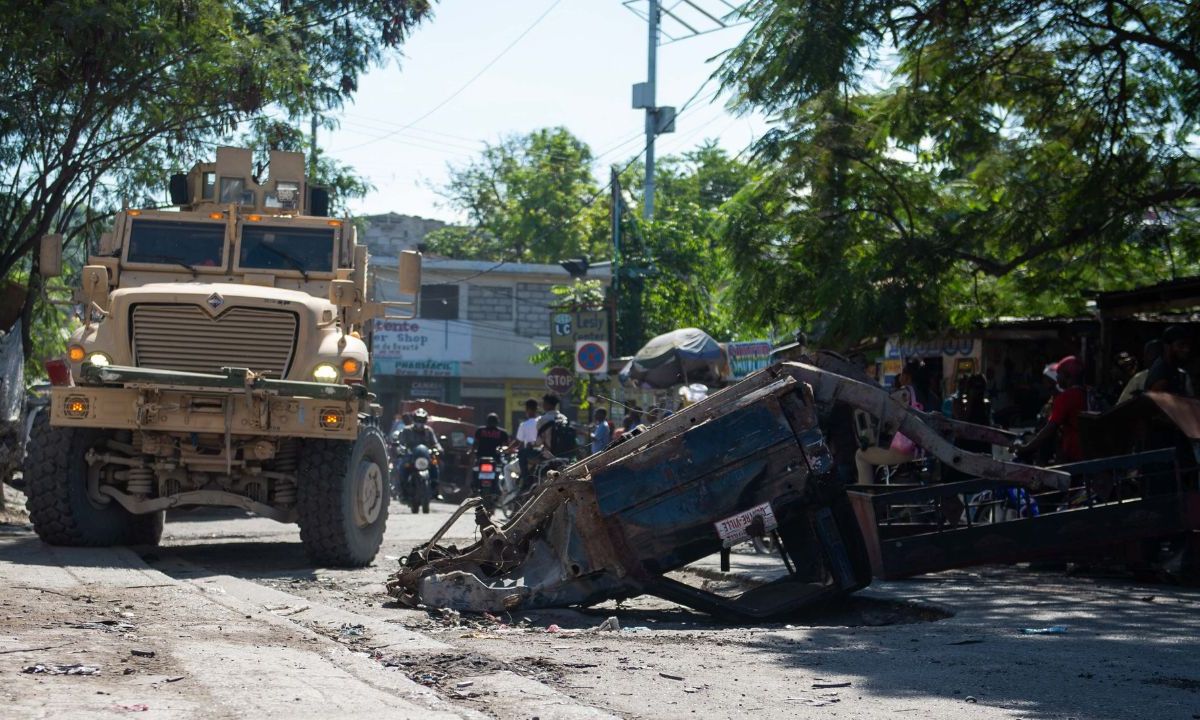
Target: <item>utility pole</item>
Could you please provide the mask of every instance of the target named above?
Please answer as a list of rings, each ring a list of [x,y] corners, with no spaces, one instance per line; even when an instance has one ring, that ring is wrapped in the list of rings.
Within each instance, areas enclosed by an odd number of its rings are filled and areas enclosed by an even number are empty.
[[[621,252],[621,233],[620,224],[622,216],[622,196],[619,173],[614,166],[610,171],[610,184],[612,209],[611,218],[611,229],[613,249],[611,272],[612,272],[612,286],[615,293],[619,288]]]
[[[659,41],[661,15],[660,0],[648,0],[648,52],[647,81],[633,85],[633,108],[638,109],[645,109],[646,163],[643,205],[643,218],[648,221],[653,219],[655,184],[655,139],[658,134],[674,132],[675,109],[671,107],[657,107],[656,102],[657,48]]]
[[[643,208],[643,218],[647,221],[652,220],[654,206],[655,184],[655,138],[658,131],[658,116],[656,102],[657,48],[658,44],[660,16],[658,0],[648,0],[649,5],[648,16],[648,62],[647,99],[648,104],[645,117],[646,151],[645,159],[646,163]]]

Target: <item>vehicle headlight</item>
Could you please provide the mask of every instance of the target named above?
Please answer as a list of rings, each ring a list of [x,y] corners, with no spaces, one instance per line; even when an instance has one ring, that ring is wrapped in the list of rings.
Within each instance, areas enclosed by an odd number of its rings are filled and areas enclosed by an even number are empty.
[[[97,367],[105,367],[111,365],[111,358],[102,352],[93,352],[87,356],[86,361]]]
[[[332,364],[322,363],[314,368],[312,375],[314,381],[328,383],[336,383],[339,378],[338,371]]]
[[[428,468],[430,464],[429,459],[424,457],[419,457],[415,459],[414,464],[415,468],[419,470],[424,470]]]

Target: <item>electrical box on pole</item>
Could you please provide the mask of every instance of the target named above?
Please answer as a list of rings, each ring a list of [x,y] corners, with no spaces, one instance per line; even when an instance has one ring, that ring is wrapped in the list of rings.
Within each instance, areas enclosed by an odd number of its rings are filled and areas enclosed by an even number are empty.
[[[664,4],[663,0],[621,0],[626,7],[648,21],[648,66],[647,81],[633,85],[632,99],[633,109],[645,109],[645,133],[646,137],[643,218],[648,221],[653,219],[655,184],[655,136],[675,131],[675,107],[658,107],[656,103],[657,48],[663,36],[670,42],[728,28],[746,22],[740,3],[734,4],[729,0],[673,0]],[[665,15],[667,27],[662,26]],[[640,9],[645,3],[645,13]]]

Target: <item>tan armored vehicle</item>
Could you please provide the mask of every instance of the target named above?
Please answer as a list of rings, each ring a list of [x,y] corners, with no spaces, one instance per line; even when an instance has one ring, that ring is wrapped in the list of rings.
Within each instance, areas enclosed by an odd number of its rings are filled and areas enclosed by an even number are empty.
[[[361,566],[372,561],[382,541],[388,506],[386,445],[366,383],[370,363],[364,325],[373,317],[412,318],[420,283],[420,255],[408,252],[400,259],[400,302],[382,303],[368,301],[366,247],[358,244],[351,222],[324,217],[325,195],[306,184],[303,155],[272,151],[268,179],[259,184],[251,175],[251,153],[245,149],[220,148],[216,160],[171,179],[171,196],[179,210],[125,210],[83,270],[78,300],[84,304],[84,326],[71,336],[66,360],[47,363],[54,383],[50,413],[34,428],[25,473],[31,521],[42,540],[61,545],[157,544],[166,509],[200,506],[238,507],[282,522],[297,522],[309,557],[319,564]],[[42,245],[42,272],[57,273],[59,238],[49,237]]]

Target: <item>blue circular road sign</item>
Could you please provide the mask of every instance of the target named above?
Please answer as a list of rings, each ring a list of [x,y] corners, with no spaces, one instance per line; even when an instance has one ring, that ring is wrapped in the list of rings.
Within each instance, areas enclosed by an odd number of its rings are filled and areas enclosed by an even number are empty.
[[[581,344],[578,350],[577,355],[577,360],[580,368],[588,372],[598,372],[605,364],[605,351],[603,347],[598,344],[593,342]]]

